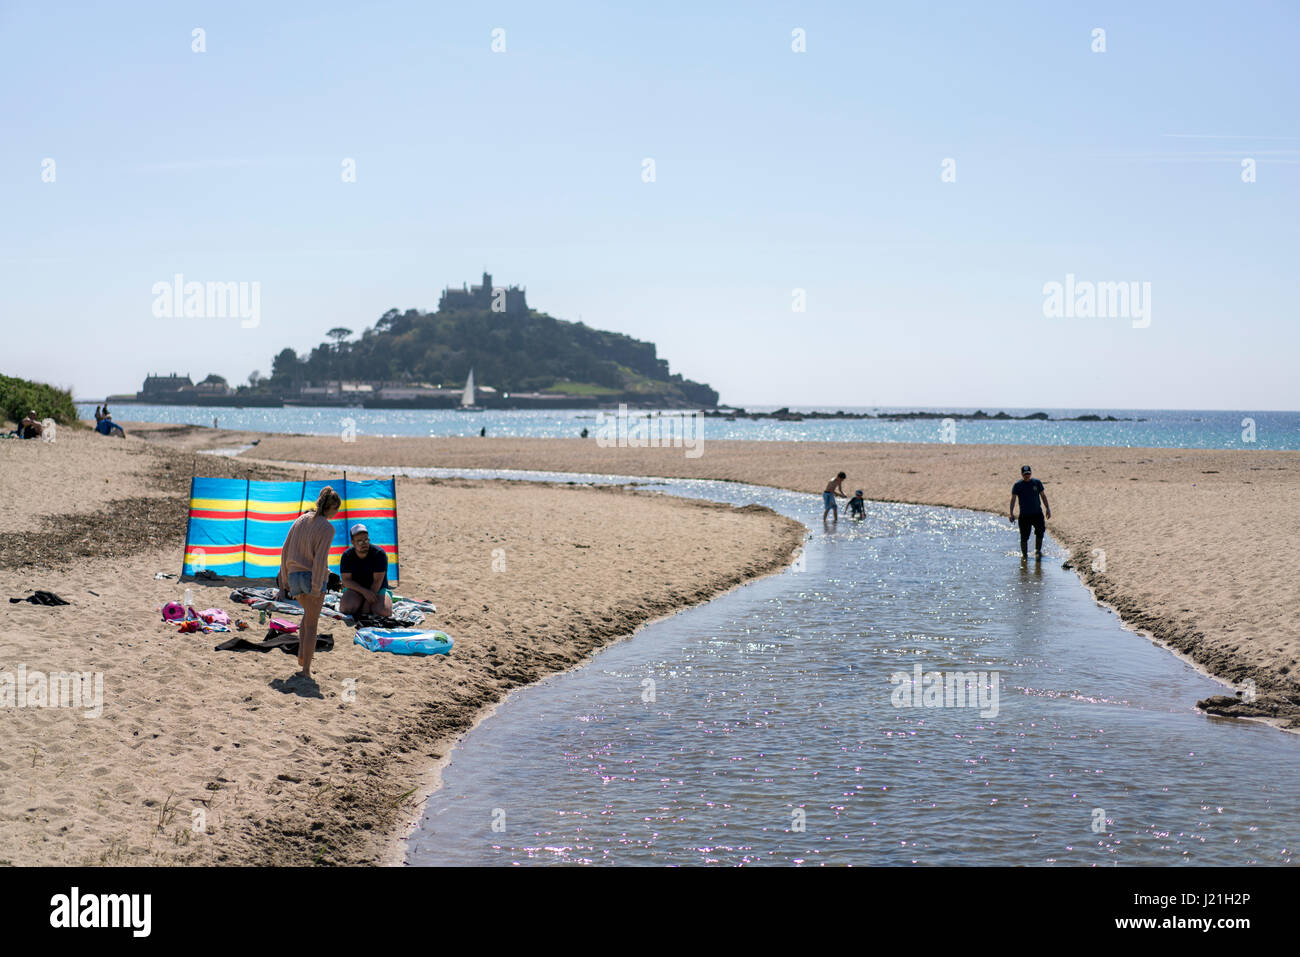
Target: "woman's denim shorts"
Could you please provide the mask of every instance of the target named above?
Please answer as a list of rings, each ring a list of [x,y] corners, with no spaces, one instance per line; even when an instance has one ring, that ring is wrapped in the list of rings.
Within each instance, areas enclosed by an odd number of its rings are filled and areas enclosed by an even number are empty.
[[[289,572],[288,581],[288,593],[291,598],[310,593],[312,581],[312,573],[300,571]],[[322,582],[320,593],[324,595],[326,588],[326,583]]]

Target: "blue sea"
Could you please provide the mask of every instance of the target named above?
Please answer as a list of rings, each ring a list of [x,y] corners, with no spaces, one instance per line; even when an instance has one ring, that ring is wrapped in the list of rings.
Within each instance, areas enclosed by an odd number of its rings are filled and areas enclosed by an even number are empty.
[[[905,420],[871,419],[786,421],[708,418],[701,424],[703,439],[893,442],[1052,445],[1226,449],[1300,449],[1300,412],[1256,410],[1224,411],[1015,408],[983,407],[984,413],[1022,415],[1045,411],[1054,421],[1087,414],[1126,420],[1115,422],[954,420],[946,432],[942,420]],[[214,418],[222,428],[265,432],[335,435],[350,427],[358,435],[420,436],[441,437],[478,435],[483,428],[493,437],[577,437],[584,427],[595,433],[597,410],[537,410],[462,412],[454,410],[388,410],[341,407],[251,408],[124,404],[112,407],[119,422],[144,421],[212,426]],[[976,408],[844,408],[845,413],[900,414],[909,412],[974,413]],[[78,403],[80,417],[93,419],[94,403]],[[815,407],[791,407],[791,412],[815,412]],[[773,411],[776,407],[753,407],[749,411]],[[681,411],[664,411],[663,416],[681,416]],[[646,415],[643,409],[628,414]]]

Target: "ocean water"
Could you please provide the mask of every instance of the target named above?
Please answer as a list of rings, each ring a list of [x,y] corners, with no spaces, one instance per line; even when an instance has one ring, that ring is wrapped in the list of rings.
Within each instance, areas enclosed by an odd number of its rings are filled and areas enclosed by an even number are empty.
[[[830,420],[785,421],[706,418],[699,425],[703,441],[731,439],[821,441],[925,442],[954,441],[961,444],[1027,444],[1234,449],[1300,449],[1300,412],[1253,410],[1238,411],[1002,409],[987,406],[986,413],[1030,414],[1041,410],[1054,418],[1091,414],[1134,420],[1115,422],[1025,421],[954,421],[951,431],[945,433],[942,421]],[[583,428],[596,432],[596,410],[531,410],[464,413],[453,410],[383,410],[291,407],[274,409],[123,404],[113,408],[115,419],[210,425],[215,417],[225,429],[336,435],[349,428],[359,435],[472,436],[484,428],[495,437],[577,437]],[[923,411],[973,413],[975,409],[844,409],[848,412],[896,412]],[[81,418],[93,418],[94,404],[78,404]]]
[[[1120,624],[1116,616],[1096,604],[1049,540],[1044,561],[1021,564],[1013,526],[994,516],[960,510],[870,503],[866,521],[822,525],[818,496],[726,483],[671,480],[657,485],[668,494],[765,505],[808,523],[812,537],[796,566],[647,627],[576,670],[515,692],[456,748],[408,846],[408,863],[420,865],[641,864],[1131,865],[1290,864],[1300,837],[1300,738],[1265,726],[1204,716],[1193,704],[1225,687]],[[918,665],[923,674],[978,673],[984,699],[938,701],[907,694]],[[455,470],[405,470],[409,474],[493,475]]]

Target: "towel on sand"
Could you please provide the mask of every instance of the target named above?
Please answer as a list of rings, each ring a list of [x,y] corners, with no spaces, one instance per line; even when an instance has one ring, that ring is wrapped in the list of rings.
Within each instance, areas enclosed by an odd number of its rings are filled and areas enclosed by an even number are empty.
[[[304,611],[300,603],[278,599],[279,589],[266,587],[238,587],[230,593],[230,600],[246,604],[257,610],[287,614],[302,615]],[[327,595],[325,604],[322,610],[322,616],[343,620],[347,617],[337,611],[337,607],[331,607],[328,600],[331,596]],[[333,605],[337,606],[337,597]]]
[[[298,654],[299,645],[299,635],[270,631],[262,642],[256,642],[244,637],[233,637],[214,647],[215,651],[250,651],[267,652],[277,648],[286,653]],[[331,634],[318,634],[316,638],[316,652],[332,651],[334,644]]]
[[[9,598],[10,603],[28,602],[35,604],[51,606],[58,605],[67,605],[71,603],[48,591],[38,590],[31,595],[25,598]]]
[[[245,587],[234,588],[230,595],[230,600],[246,604],[255,609],[287,614],[303,615],[302,606],[297,602],[277,599],[278,589],[267,587]],[[384,620],[392,627],[419,625],[425,620],[425,615],[436,612],[434,603],[393,596],[393,615]],[[327,592],[322,609],[322,616],[356,624],[355,620],[337,610],[341,595]]]

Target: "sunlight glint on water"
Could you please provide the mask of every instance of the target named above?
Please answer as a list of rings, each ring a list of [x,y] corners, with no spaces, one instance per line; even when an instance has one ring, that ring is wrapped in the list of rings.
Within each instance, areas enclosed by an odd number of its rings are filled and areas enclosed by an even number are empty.
[[[1195,711],[1194,701],[1224,688],[1121,626],[1114,615],[1096,605],[1053,545],[1041,566],[1020,567],[1013,530],[1003,519],[971,512],[901,505],[871,505],[866,522],[822,529],[817,497],[731,483],[669,482],[670,493],[771,506],[814,526],[802,568],[767,578],[652,626],[600,654],[586,667],[519,691],[458,746],[409,846],[408,861],[419,864],[615,863],[1048,864],[1092,865],[1289,863],[1299,822],[1300,739],[1262,726],[1208,718]],[[999,672],[998,714],[984,717],[974,708],[894,708],[890,675],[922,669]],[[654,702],[643,701],[646,678],[654,682]]]

